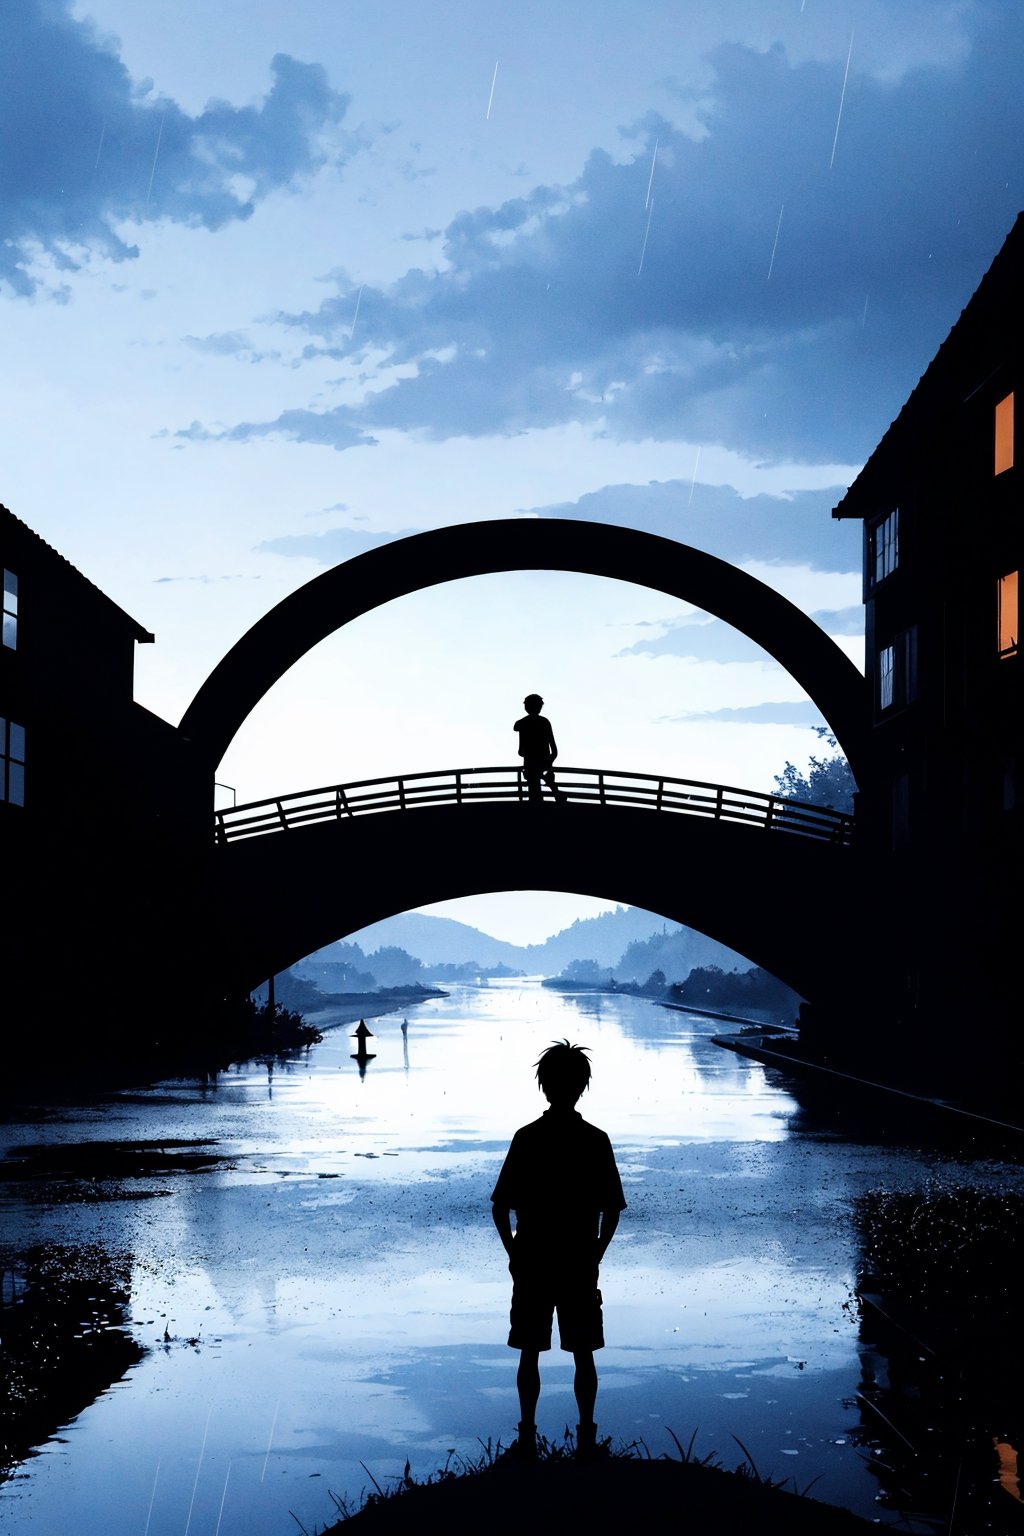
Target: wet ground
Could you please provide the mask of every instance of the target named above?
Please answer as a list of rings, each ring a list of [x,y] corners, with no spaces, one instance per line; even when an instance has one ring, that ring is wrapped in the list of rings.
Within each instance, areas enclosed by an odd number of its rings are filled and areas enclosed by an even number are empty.
[[[760,1471],[904,1530],[947,1529],[982,1488],[997,1493],[993,1519],[1013,1521],[1016,1427],[1010,1390],[999,1397],[990,1371],[939,1394],[935,1380],[965,1369],[948,1332],[921,1339],[927,1308],[907,1290],[899,1262],[884,1270],[885,1225],[900,1233],[908,1218],[880,1197],[961,1200],[961,1238],[942,1237],[933,1268],[956,1267],[958,1246],[975,1242],[969,1211],[1024,1195],[1024,1176],[1012,1149],[926,1142],[908,1124],[862,1127],[849,1139],[820,1111],[800,1107],[779,1076],[710,1043],[716,1024],[633,998],[567,997],[513,980],[486,988],[460,988],[409,1013],[377,1019],[361,1064],[347,1024],[289,1067],[252,1064],[208,1083],[170,1082],[76,1106],[38,1107],[0,1129],[5,1324],[45,1300],[38,1278],[84,1254],[95,1271],[72,1302],[65,1375],[80,1376],[83,1341],[92,1333],[122,1341],[90,1376],[91,1407],[53,1389],[48,1424],[34,1407],[35,1456],[13,1441],[11,1476],[0,1484],[0,1530],[142,1536],[185,1531],[275,1533],[329,1522],[342,1499],[411,1468],[425,1475],[454,1453],[473,1459],[482,1440],[512,1437],[516,1420],[515,1355],[504,1346],[509,1281],[487,1200],[512,1130],[544,1108],[529,1071],[540,1050],[563,1035],[592,1047],[596,1078],[581,1110],[613,1136],[629,1205],[602,1271],[608,1345],[599,1357],[601,1430],[659,1453],[674,1449],[669,1432],[734,1466],[748,1453]],[[570,1358],[555,1351],[544,1360],[539,1426],[550,1437],[575,1422]],[[1016,1295],[1012,1242],[994,1249]],[[921,1241],[938,1244],[933,1221]]]

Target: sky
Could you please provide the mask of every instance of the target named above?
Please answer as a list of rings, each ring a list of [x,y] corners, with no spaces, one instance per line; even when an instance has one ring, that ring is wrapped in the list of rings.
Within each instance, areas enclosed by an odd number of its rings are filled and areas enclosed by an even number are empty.
[[[411,532],[486,518],[553,515],[625,524],[703,548],[753,573],[803,608],[861,665],[860,527],[829,516],[971,296],[1022,205],[1024,11],[1012,0],[657,0],[628,12],[603,0],[459,0],[5,0],[0,27],[0,499],[157,637],[137,652],[136,698],[175,724],[216,662],[259,616],[323,569]],[[525,692],[542,692],[565,765],[619,767],[769,790],[787,759],[806,766],[820,717],[792,678],[741,633],[700,611],[628,583],[526,571],[453,583],[391,603],[324,640],[274,687],[238,733],[218,771],[220,804],[400,772],[515,761],[513,726]],[[539,939],[596,904],[569,895],[469,899],[443,909],[514,942]]]

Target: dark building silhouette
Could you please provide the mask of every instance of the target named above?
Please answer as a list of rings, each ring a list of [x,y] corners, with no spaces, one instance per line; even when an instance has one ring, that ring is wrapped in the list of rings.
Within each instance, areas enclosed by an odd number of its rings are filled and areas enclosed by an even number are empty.
[[[867,674],[871,687],[871,724],[857,813],[878,877],[870,886],[869,952],[864,964],[889,971],[905,1037],[911,1041],[983,1022],[987,1041],[1014,1040],[1019,1016],[1018,977],[1021,916],[1022,670],[1019,636],[1018,578],[1024,551],[1021,456],[1015,447],[1015,395],[1021,374],[1018,305],[1024,266],[1024,221],[1021,215],[981,283],[896,419],[832,515],[863,520]]]
[[[50,1042],[61,1035],[86,1045],[127,1028],[145,1029],[146,998],[180,963],[168,915],[178,905],[170,896],[171,848],[182,854],[208,819],[206,793],[192,797],[187,746],[175,728],[133,701],[134,648],[155,638],[6,508],[0,507],[0,555],[4,581],[3,633],[0,648],[0,835],[3,875],[4,1013],[12,1036],[34,1024],[25,1055],[45,1069],[47,1048],[38,1030],[45,1021]]]

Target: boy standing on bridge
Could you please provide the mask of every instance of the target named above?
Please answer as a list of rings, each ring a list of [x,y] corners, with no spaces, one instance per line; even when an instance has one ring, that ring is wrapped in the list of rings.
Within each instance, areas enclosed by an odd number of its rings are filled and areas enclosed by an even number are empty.
[[[523,774],[526,780],[529,801],[534,804],[540,804],[543,798],[541,786],[542,779],[548,785],[556,801],[565,801],[567,796],[555,786],[553,763],[557,756],[557,748],[550,722],[540,712],[544,702],[539,694],[529,694],[523,701],[527,714],[516,722],[514,728],[519,737],[519,754],[523,759]]]
[[[491,1198],[493,1220],[508,1256],[513,1285],[508,1346],[521,1351],[517,1379],[520,1407],[517,1447],[524,1456],[536,1455],[535,1411],[540,1391],[539,1354],[551,1348],[552,1318],[557,1309],[561,1349],[575,1356],[574,1391],[578,1407],[577,1454],[593,1456],[596,1448],[595,1406],[598,1382],[593,1352],[604,1346],[599,1267],[626,1204],[612,1146],[606,1133],[582,1119],[574,1106],[591,1081],[591,1065],[584,1048],[565,1041],[551,1044],[535,1064],[538,1084],[549,1103],[547,1112],[515,1133]],[[511,1211],[517,1212],[513,1234]]]

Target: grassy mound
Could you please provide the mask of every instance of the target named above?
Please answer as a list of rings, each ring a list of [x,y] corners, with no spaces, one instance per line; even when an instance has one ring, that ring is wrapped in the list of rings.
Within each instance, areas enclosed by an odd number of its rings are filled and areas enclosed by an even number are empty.
[[[537,1460],[529,1461],[487,1445],[476,1464],[445,1467],[422,1482],[407,1474],[390,1489],[376,1488],[356,1513],[337,1500],[343,1518],[322,1536],[386,1536],[390,1533],[441,1531],[447,1536],[486,1532],[486,1536],[543,1536],[543,1532],[641,1530],[647,1536],[684,1531],[690,1536],[721,1536],[721,1532],[755,1532],[760,1536],[859,1536],[875,1527],[851,1513],[784,1489],[781,1482],[760,1475],[749,1457],[734,1471],[726,1471],[714,1456],[698,1460],[680,1446],[680,1457],[652,1457],[641,1443],[613,1449],[606,1441],[592,1460],[577,1459],[570,1434],[561,1447],[541,1440]]]

